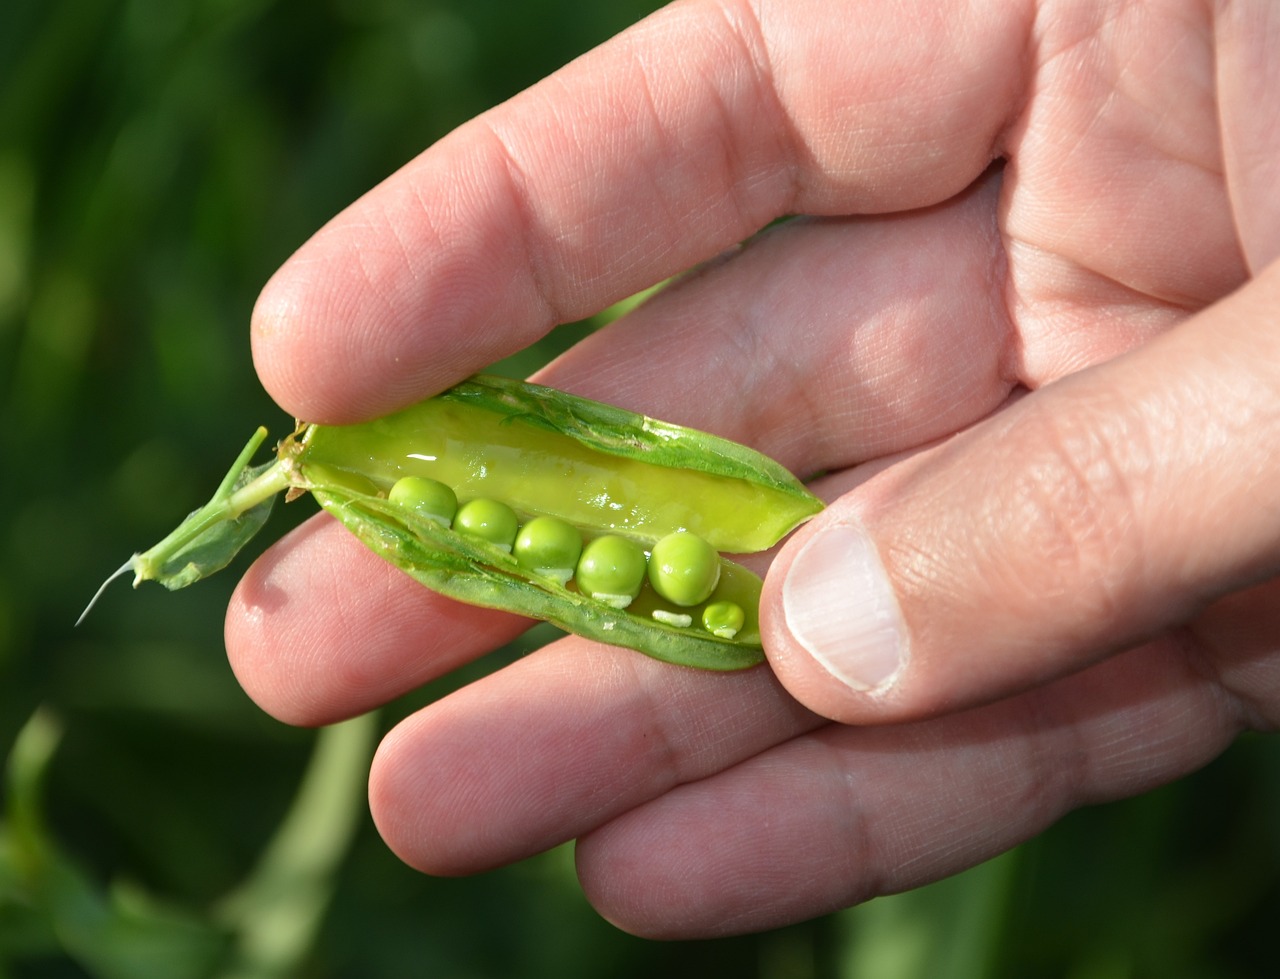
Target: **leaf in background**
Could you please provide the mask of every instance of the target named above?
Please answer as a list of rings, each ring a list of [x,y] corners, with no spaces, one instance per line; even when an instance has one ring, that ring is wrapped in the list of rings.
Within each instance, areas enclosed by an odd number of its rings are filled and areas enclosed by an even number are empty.
[[[206,975],[224,951],[227,939],[222,931],[193,916],[163,906],[135,888],[119,885],[104,892],[55,842],[44,819],[41,792],[46,772],[62,737],[62,724],[50,711],[39,708],[25,724],[15,740],[6,769],[6,801],[4,819],[0,824],[0,974],[9,955],[27,958],[64,953],[79,963],[90,975],[104,979],[196,979]]]

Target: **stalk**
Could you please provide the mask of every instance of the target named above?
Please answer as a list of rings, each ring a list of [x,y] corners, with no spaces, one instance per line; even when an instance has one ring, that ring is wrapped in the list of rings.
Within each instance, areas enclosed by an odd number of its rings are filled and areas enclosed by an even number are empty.
[[[268,469],[241,486],[240,481],[249,468],[248,462],[265,439],[268,430],[260,426],[240,454],[207,504],[187,517],[180,525],[154,546],[133,556],[129,563],[135,573],[134,588],[143,581],[159,578],[159,571],[178,554],[195,543],[204,535],[221,523],[235,520],[255,506],[273,497],[289,485],[288,473],[281,459],[272,463]]]
[[[192,513],[175,529],[151,548],[135,554],[101,585],[77,620],[77,626],[94,606],[109,584],[132,570],[135,588],[145,580],[155,580],[171,589],[184,587],[224,567],[264,523],[275,496],[292,485],[293,466],[289,458],[279,458],[257,467],[248,464],[267,436],[266,428],[260,426],[238,456],[208,503]]]

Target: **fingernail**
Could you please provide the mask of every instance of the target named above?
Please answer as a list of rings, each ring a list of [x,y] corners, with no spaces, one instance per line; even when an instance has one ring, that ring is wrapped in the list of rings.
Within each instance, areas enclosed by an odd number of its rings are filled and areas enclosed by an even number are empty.
[[[828,672],[854,690],[871,691],[888,687],[898,675],[906,656],[906,631],[897,600],[873,541],[857,527],[847,524],[835,524],[816,533],[802,548],[793,561],[783,587],[783,608],[787,626],[795,640],[817,660]]]

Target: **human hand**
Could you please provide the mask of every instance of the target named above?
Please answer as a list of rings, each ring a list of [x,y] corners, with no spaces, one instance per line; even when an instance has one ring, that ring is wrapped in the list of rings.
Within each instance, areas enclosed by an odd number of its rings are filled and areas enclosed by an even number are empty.
[[[254,352],[265,385],[290,413],[329,423],[368,417],[435,392],[548,330],[720,254],[781,214],[804,214],[686,277],[544,370],[544,382],[748,442],[816,481],[832,505],[782,549],[768,575],[762,613],[772,670],[705,675],[569,636],[423,710],[388,735],[371,773],[372,813],[388,843],[413,866],[444,875],[480,871],[576,837],[582,886],[604,916],[639,934],[687,938],[771,927],[939,878],[1004,850],[1081,804],[1137,793],[1204,764],[1244,728],[1270,729],[1280,715],[1280,454],[1280,71],[1268,55],[1280,41],[1280,12],[1265,0],[1208,13],[1198,4],[1023,3],[879,5],[809,0],[763,9],[695,0],[673,6],[443,140],[323,228],[268,284],[254,318]],[[292,723],[325,723],[372,708],[497,646],[527,625],[501,613],[458,606],[424,591],[320,516],[266,554],[240,584],[227,619],[228,652],[244,686],[267,710]]]

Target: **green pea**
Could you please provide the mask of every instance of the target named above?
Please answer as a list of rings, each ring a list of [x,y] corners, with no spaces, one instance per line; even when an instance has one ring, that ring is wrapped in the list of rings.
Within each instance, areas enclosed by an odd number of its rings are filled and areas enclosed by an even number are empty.
[[[391,488],[388,497],[392,502],[405,507],[418,515],[435,521],[446,527],[450,526],[457,510],[457,499],[452,489],[443,483],[430,478],[410,476],[399,479]]]
[[[619,609],[626,608],[639,595],[645,579],[646,561],[643,549],[633,541],[614,535],[605,535],[592,540],[584,548],[576,570],[576,579],[579,590],[604,603]]]
[[[745,621],[745,614],[743,609],[735,603],[727,601],[719,601],[709,604],[702,612],[702,624],[707,631],[720,638],[732,640],[742,628]]]
[[[524,525],[517,534],[513,547],[513,553],[520,565],[539,574],[557,580],[562,586],[572,577],[583,548],[581,535],[572,525],[556,517],[544,515],[535,518]]]
[[[720,559],[715,550],[701,537],[685,531],[678,531],[661,538],[652,548],[648,569],[649,582],[660,596],[679,606],[686,607],[700,604],[712,594],[720,578]]]
[[[335,487],[340,490],[368,496],[377,496],[379,491],[376,485],[365,476],[349,470],[323,464],[309,463],[305,468],[304,476],[309,484]]]
[[[509,553],[516,537],[518,526],[518,520],[513,510],[501,502],[485,498],[478,498],[469,501],[460,507],[455,516],[454,529],[459,532],[484,539]]]

